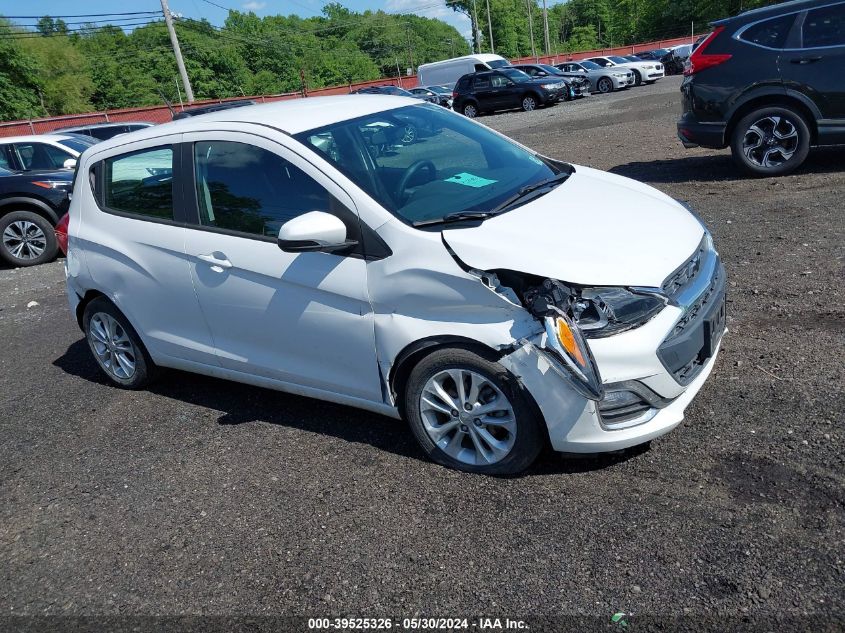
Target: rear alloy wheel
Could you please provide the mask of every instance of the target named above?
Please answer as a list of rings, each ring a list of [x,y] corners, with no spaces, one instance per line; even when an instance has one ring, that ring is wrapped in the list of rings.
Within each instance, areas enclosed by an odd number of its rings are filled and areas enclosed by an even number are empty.
[[[602,77],[597,83],[597,89],[599,93],[605,94],[609,93],[613,91],[613,81],[606,77]]]
[[[788,108],[778,107],[771,107],[754,111],[740,120],[734,130],[731,141],[731,148],[734,159],[747,173],[768,176],[788,174],[802,164],[809,153],[810,135],[809,129],[803,117]]]
[[[0,217],[0,257],[10,264],[17,267],[32,266],[50,261],[55,258],[58,252],[58,245],[52,225],[44,217],[29,211],[15,211]]]
[[[537,416],[517,380],[495,361],[481,356],[467,349],[444,349],[433,351],[414,368],[408,379],[404,397],[404,410],[416,439],[429,457],[437,463],[460,470],[493,475],[506,475],[521,472],[535,460],[543,445],[543,437]]]
[[[94,298],[86,307],[83,316],[83,328],[88,343],[94,357],[101,369],[112,382],[121,387],[128,389],[140,389],[148,383],[154,372],[155,368],[135,330],[120,311],[109,301],[103,297]]]
[[[537,107],[537,102],[536,98],[532,95],[527,95],[523,97],[521,104],[523,111],[529,112],[534,111]]]
[[[468,103],[463,106],[462,112],[466,117],[470,118],[474,118],[478,115],[478,111],[476,105],[471,103]]]

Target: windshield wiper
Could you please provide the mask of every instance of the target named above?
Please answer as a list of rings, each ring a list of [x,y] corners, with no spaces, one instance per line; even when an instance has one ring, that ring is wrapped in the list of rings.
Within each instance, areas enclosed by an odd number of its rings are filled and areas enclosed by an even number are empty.
[[[441,218],[417,221],[412,223],[412,226],[417,227],[451,223],[470,220],[484,220],[496,214],[489,211],[462,211],[448,214]]]
[[[529,194],[539,192],[544,189],[550,189],[566,180],[571,175],[572,171],[563,171],[550,178],[522,187],[517,193],[505,200],[489,212],[495,214],[502,212],[520,201],[525,202],[543,194],[539,193],[528,198]]]

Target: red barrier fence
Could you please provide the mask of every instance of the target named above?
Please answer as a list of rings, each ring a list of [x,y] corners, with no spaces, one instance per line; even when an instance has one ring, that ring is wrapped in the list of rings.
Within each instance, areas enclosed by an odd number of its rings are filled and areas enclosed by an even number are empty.
[[[143,107],[109,110],[109,111],[51,117],[0,123],[0,137],[47,133],[61,128],[96,123],[130,121],[147,121],[155,123],[163,123],[171,120],[171,113],[165,104]],[[533,62],[554,64],[589,57],[608,55],[631,54],[647,50],[691,43],[691,38],[685,37],[626,46],[537,57],[525,57],[513,60],[514,63],[528,63]],[[304,96],[301,92],[246,97],[262,103],[310,96],[341,95],[363,87],[386,85],[395,85],[406,88],[417,86],[416,75],[412,75],[316,89],[309,89]],[[202,105],[242,99],[245,97],[233,97],[229,99],[216,99],[196,101],[191,105]],[[183,106],[175,105],[174,110],[179,111]]]

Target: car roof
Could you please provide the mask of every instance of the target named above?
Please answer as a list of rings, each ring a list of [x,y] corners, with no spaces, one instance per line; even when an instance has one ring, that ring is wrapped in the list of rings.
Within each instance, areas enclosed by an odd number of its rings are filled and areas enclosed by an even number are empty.
[[[213,123],[218,122],[254,124],[273,127],[291,135],[332,124],[364,116],[407,106],[426,107],[420,99],[407,97],[371,94],[350,95],[300,98],[228,109],[176,120],[133,132],[131,142],[172,134],[202,131],[214,129]],[[96,144],[97,151],[125,144],[128,137],[120,136]]]
[[[800,11],[818,6],[824,6],[832,4],[832,0],[791,0],[789,1],[748,10],[737,15],[710,22],[714,25],[718,25],[748,18],[762,18],[771,15],[775,16],[787,13]]]
[[[0,137],[0,144],[37,141],[44,142],[51,142],[55,143],[61,140],[73,139],[75,136],[71,134],[37,134],[35,135],[26,135],[6,137]]]
[[[59,128],[55,131],[66,132],[71,132],[75,130],[86,129],[92,129],[107,128],[119,126],[134,125],[138,125],[151,126],[155,124],[147,121],[117,121],[115,122],[109,122],[95,123],[83,125],[70,126]]]

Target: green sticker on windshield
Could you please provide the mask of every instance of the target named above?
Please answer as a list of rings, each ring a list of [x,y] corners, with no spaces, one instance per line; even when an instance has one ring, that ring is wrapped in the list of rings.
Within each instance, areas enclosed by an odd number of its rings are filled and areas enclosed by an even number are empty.
[[[445,180],[446,182],[450,182],[476,188],[488,186],[497,182],[496,180],[487,179],[482,177],[465,172],[461,172]]]

